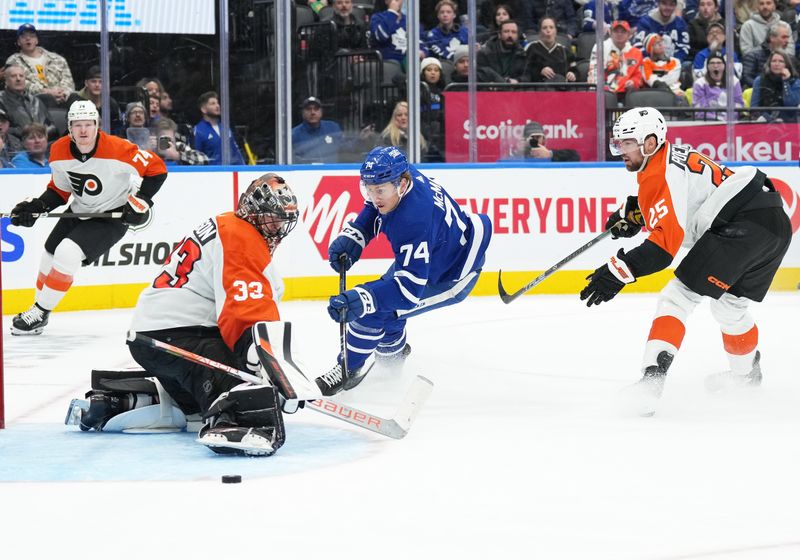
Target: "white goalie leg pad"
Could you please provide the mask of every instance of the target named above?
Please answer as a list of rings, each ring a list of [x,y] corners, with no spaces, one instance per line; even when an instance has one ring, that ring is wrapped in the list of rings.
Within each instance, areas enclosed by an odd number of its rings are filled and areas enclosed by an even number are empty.
[[[103,431],[130,433],[163,433],[183,431],[187,426],[187,419],[185,415],[176,405],[157,378],[146,378],[156,384],[160,403],[129,410],[113,417],[103,426]]]

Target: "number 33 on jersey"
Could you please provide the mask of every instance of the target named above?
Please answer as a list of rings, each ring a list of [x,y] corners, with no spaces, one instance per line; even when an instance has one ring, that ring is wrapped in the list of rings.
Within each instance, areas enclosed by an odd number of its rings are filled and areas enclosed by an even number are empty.
[[[257,321],[266,320],[279,320],[278,308],[273,298],[273,287],[270,278],[271,256],[267,245],[256,229],[232,213],[225,213],[209,219],[179,243],[152,284],[140,296],[132,327],[136,331],[158,330],[189,325],[218,326],[225,342],[232,348],[244,330]]]

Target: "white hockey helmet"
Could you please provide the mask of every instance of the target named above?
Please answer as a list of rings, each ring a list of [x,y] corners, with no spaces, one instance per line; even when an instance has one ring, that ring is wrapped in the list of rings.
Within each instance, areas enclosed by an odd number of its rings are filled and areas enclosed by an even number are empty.
[[[71,126],[74,121],[83,120],[93,120],[99,127],[99,113],[94,103],[88,100],[74,101],[69,108],[67,116],[68,126]]]
[[[638,107],[627,111],[620,116],[613,125],[612,136],[609,147],[612,155],[617,156],[622,155],[621,143],[625,140],[634,140],[645,157],[652,155],[665,143],[667,128],[664,117],[657,109],[650,107]],[[655,135],[657,146],[653,153],[645,154],[643,150],[644,140],[651,135]]]
[[[99,131],[100,122],[99,113],[94,103],[88,100],[74,101],[70,106],[67,115],[67,122],[70,136],[73,122],[89,120],[94,122]]]

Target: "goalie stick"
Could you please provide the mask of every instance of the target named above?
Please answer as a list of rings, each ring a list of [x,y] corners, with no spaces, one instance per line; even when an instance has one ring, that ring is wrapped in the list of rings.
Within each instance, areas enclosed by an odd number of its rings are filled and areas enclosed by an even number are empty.
[[[416,376],[393,417],[385,418],[345,405],[324,399],[307,401],[309,409],[393,439],[401,439],[406,436],[432,390],[434,384],[425,377]],[[186,360],[227,374],[244,381],[263,385],[265,379],[181,348],[129,330],[127,339],[129,343],[135,342],[170,354]]]
[[[612,234],[610,229],[604,231],[600,234],[551,267],[543,273],[512,294],[509,294],[504,288],[502,284],[502,270],[498,274],[498,291],[501,298],[505,304],[509,304],[520,296],[527,292],[550,276],[561,268],[566,264],[574,259],[603,239]]]
[[[37,213],[31,214],[36,218],[74,218],[78,219],[91,218],[121,218],[124,212],[110,212],[90,213],[86,212],[82,213],[60,213],[56,212],[50,213],[44,212],[46,213]],[[12,218],[12,213],[1,213],[0,217],[5,218]]]

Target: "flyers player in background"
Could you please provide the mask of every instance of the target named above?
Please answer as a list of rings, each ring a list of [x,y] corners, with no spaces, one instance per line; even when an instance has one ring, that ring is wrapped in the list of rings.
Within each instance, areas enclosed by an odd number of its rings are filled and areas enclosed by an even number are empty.
[[[271,272],[272,257],[280,242],[295,227],[298,217],[296,197],[281,177],[268,173],[252,182],[240,198],[236,212],[224,213],[208,219],[184,237],[154,280],[141,294],[134,311],[131,330],[259,376],[261,368],[250,328],[258,321],[279,321],[275,280]],[[183,429],[186,415],[201,413],[207,421],[199,433],[199,441],[217,452],[253,455],[272,455],[284,442],[284,428],[276,390],[271,385],[251,385],[229,376],[141,344],[131,341],[130,354],[145,371],[132,372],[123,383],[98,387],[93,381],[93,390],[88,395],[88,410],[81,412],[80,425],[83,430],[105,430],[110,419],[116,416],[113,430],[168,428]],[[170,414],[160,416],[157,403]],[[145,378],[157,378],[157,384]]]
[[[38,197],[26,199],[15,206],[11,213],[11,224],[17,226],[32,227],[39,215],[71,201],[67,213],[100,213],[122,211],[122,219],[102,218],[60,218],[47,239],[37,278],[35,301],[32,308],[13,317],[11,332],[16,335],[39,335],[48,323],[49,315],[69,289],[79,268],[95,260],[120,240],[129,227],[145,223],[154,197],[167,177],[166,165],[158,156],[123,139],[99,131],[99,116],[96,106],[90,101],[76,101],[71,105],[67,115],[69,133],[52,144],[50,154],[51,178],[44,193]]]
[[[579,295],[589,306],[611,300],[625,285],[669,266],[681,246],[690,249],[675,271],[675,276],[660,293],[656,314],[646,343],[642,367],[643,378],[631,390],[642,399],[637,407],[642,415],[653,415],[656,400],[661,396],[667,372],[683,340],[687,317],[704,297],[711,297],[711,313],[721,328],[723,345],[731,371],[707,377],[706,384],[711,391],[736,386],[755,386],[761,383],[760,354],[758,347],[758,329],[747,308],[752,301],[762,301],[789,246],[792,230],[780,196],[765,173],[747,165],[734,171],[685,146],[672,145],[666,139],[667,124],[659,111],[647,107],[628,110],[614,123],[610,149],[612,154],[621,156],[627,170],[637,174],[638,196],[629,196],[624,207],[610,216],[605,227],[612,230],[614,237],[633,237],[646,225],[650,232],[643,244],[625,253],[622,249],[587,278],[591,281]]]

